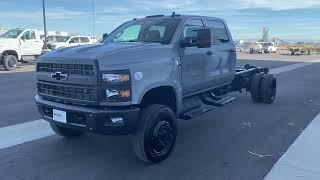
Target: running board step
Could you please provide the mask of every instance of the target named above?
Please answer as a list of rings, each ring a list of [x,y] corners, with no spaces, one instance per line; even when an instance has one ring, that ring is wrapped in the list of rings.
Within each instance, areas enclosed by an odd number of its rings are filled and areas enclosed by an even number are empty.
[[[182,115],[181,119],[188,120],[200,115],[209,111],[213,110],[216,107],[214,106],[204,104],[203,103],[200,107],[187,112]]]
[[[202,96],[201,99],[204,104],[208,105],[221,107],[225,105],[226,104],[230,103],[236,99],[235,97],[228,96],[224,97],[220,97],[213,95],[210,96],[206,95],[207,96]]]

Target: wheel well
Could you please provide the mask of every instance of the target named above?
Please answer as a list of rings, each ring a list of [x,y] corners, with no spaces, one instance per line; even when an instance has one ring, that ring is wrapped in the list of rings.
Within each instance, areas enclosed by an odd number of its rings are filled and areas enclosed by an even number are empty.
[[[19,59],[18,54],[16,51],[12,50],[7,50],[3,52],[2,55],[12,55],[16,57],[18,59]]]
[[[142,99],[141,104],[142,108],[152,104],[160,104],[169,106],[175,113],[176,111],[176,101],[177,103],[176,97],[176,93],[173,87],[167,86],[163,86],[155,88],[154,88],[150,90],[146,93]]]

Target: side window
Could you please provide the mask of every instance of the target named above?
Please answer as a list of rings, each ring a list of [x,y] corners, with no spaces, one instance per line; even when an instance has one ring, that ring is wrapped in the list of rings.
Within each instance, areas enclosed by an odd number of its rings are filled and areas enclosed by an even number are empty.
[[[150,25],[149,31],[158,31],[160,33],[160,37],[163,38],[165,31],[165,26],[160,26],[152,25],[151,27]]]
[[[33,31],[29,31],[30,33],[30,39],[36,39],[35,32]]]
[[[23,39],[27,40],[36,39],[35,32],[33,31],[26,31],[22,36]]]
[[[184,28],[183,31],[183,38],[189,37],[191,38],[195,38],[197,35],[197,30],[202,28],[204,27],[203,23],[201,19],[193,19],[191,20],[190,20],[186,23]]]
[[[82,43],[88,43],[89,42],[89,38],[85,37],[80,37],[81,44]]]
[[[207,20],[208,27],[211,29],[212,42],[215,43],[225,43],[229,42],[229,38],[228,33],[225,26],[222,22],[214,20]]]
[[[68,42],[73,43],[79,43],[80,42],[78,37],[75,37],[73,38]]]

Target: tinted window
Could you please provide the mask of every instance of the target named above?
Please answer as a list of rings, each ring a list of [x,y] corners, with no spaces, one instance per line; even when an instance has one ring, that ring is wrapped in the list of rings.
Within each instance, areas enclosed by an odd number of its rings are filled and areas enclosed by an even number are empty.
[[[141,28],[141,25],[135,25],[131,26],[125,29],[121,32],[120,32],[116,35],[114,40],[112,41],[117,42],[125,42],[136,41],[138,39]]]
[[[27,40],[36,39],[35,32],[33,31],[29,31],[25,32],[22,36],[22,38],[26,39]]]
[[[85,37],[80,37],[81,44],[82,43],[88,43],[89,42],[89,38]]]
[[[222,22],[214,20],[207,20],[208,26],[211,30],[212,42],[215,43],[224,43],[229,42],[229,39],[227,31],[225,26]]]
[[[74,37],[76,38],[72,38],[70,41],[70,43],[80,43],[80,41],[78,37]]]
[[[17,38],[22,32],[22,30],[10,30],[8,31],[0,36],[0,37],[5,38]]]
[[[201,19],[195,19],[193,20],[189,20],[185,25],[183,32],[183,37],[195,37],[193,38],[197,37],[197,30],[202,28],[204,27],[203,23]]]
[[[108,42],[146,42],[157,43],[168,44],[170,43],[176,29],[176,28],[180,21],[180,19],[176,18],[145,18],[147,19],[136,20],[130,21],[122,25],[110,34],[106,38],[103,42],[107,43]]]
[[[54,42],[55,40],[56,39],[52,36],[48,36],[47,39],[48,42]]]

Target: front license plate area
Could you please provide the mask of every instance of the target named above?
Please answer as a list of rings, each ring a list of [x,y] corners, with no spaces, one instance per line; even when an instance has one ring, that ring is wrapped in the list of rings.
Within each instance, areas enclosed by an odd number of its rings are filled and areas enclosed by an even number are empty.
[[[57,110],[58,109],[53,109],[53,120],[56,121],[63,123],[67,123],[67,116],[65,111]]]

